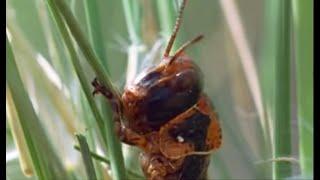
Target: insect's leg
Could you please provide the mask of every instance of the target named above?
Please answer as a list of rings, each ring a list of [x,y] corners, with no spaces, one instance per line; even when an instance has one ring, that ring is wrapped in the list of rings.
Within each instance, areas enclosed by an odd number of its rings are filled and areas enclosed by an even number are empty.
[[[109,103],[110,103],[112,111],[113,111],[113,117],[114,121],[121,125],[121,114],[122,108],[121,101],[116,94],[113,94],[108,88],[101,84],[100,83],[96,77],[91,83],[94,88],[93,95],[100,93],[104,96],[105,96]]]
[[[122,111],[121,100],[115,95],[107,88],[98,82],[99,81],[95,78],[92,83],[95,89],[94,89],[93,93],[94,95],[100,93],[105,96],[111,105],[113,113],[113,119],[115,123],[115,129],[116,133],[121,141],[127,144],[137,146],[143,149],[145,149],[147,142],[145,138],[145,137],[140,135],[128,128],[124,126],[121,122]]]
[[[184,159],[172,160],[167,159],[167,158],[160,154],[141,153],[140,156],[140,163],[143,171],[146,176],[151,180],[158,180],[173,179],[177,179],[177,177],[172,177],[170,176],[175,176],[176,172],[180,169],[184,161]]]
[[[145,137],[140,135],[128,128],[124,126],[117,122],[115,122],[115,124],[116,132],[120,140],[125,143],[129,145],[133,145],[138,147],[142,149],[146,149],[147,145],[147,141]]]

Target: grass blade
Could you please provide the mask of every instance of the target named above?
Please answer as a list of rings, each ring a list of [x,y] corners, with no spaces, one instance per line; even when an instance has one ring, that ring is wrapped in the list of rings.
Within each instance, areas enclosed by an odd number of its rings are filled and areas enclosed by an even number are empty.
[[[256,61],[254,57],[254,54],[250,46],[248,38],[246,34],[245,27],[237,5],[236,1],[232,0],[220,0],[221,7],[224,15],[233,41],[240,58],[241,65],[252,97],[259,120],[257,127],[262,134],[260,143],[263,150],[262,154],[262,158],[266,158],[270,157],[271,151],[271,130],[270,125],[272,123],[265,118],[265,109],[264,109],[262,96],[257,67],[256,66]],[[263,174],[263,178],[267,178],[268,173],[272,169],[265,166],[259,168]]]
[[[294,27],[296,60],[297,86],[297,100],[299,131],[299,153],[301,164],[301,169],[302,175],[308,177],[312,176],[313,172],[313,104],[313,1],[305,1],[295,0],[292,2],[293,8],[293,19]]]
[[[108,164],[110,164],[110,161],[104,157],[97,154],[93,152],[90,152],[90,154],[95,160]],[[78,150],[79,152],[80,150],[80,146],[76,145],[74,145],[74,149]]]
[[[108,73],[108,71],[107,59],[105,53],[105,48],[103,35],[101,26],[100,25],[100,18],[99,9],[97,4],[97,0],[84,0],[85,13],[86,17],[87,25],[88,30],[89,40],[91,43],[94,50],[99,58],[100,61],[103,66]]]
[[[118,93],[110,80],[110,79],[105,70],[104,70],[100,60],[94,51],[91,47],[89,43],[86,39],[85,36],[81,30],[80,27],[71,11],[64,1],[62,0],[48,0],[48,2],[51,2],[55,4],[59,12],[64,18],[69,29],[78,45],[79,45],[80,49],[86,58],[88,62],[93,69],[96,73],[98,78],[102,83],[104,85],[113,93],[118,96]]]
[[[108,149],[107,144],[105,124],[96,104],[95,103],[92,95],[91,92],[89,84],[85,76],[84,70],[82,68],[80,64],[79,59],[77,56],[76,51],[72,43],[71,39],[60,14],[58,14],[55,6],[51,5],[49,8],[53,18],[61,34],[68,50],[72,64],[79,79],[81,87],[84,92],[85,98],[85,102],[90,104],[89,105],[91,111],[92,111],[96,121],[98,129],[98,135],[101,137],[102,141],[103,149]],[[99,178],[101,177],[102,173],[100,173],[99,165],[96,170],[97,170],[97,174]],[[92,132],[89,137],[90,137],[89,142],[94,142],[93,136]],[[91,122],[86,121],[87,125],[87,127],[90,123]],[[87,120],[87,118],[83,118],[85,119]]]
[[[239,14],[238,9],[234,0],[221,0],[220,3],[227,22],[230,29],[231,34],[237,48],[241,61],[242,68],[244,69],[245,74],[252,97],[259,117],[264,135],[266,139],[270,136],[269,134],[267,122],[265,122],[264,117],[264,108],[262,102],[262,98],[260,86],[258,79],[258,76],[256,68],[253,54],[249,46],[248,40],[245,33],[244,27]]]
[[[88,62],[95,71],[98,78],[102,83],[104,85],[115,95],[119,98],[119,95],[112,84],[107,74],[95,53],[86,39],[79,26],[67,5],[61,0],[48,0],[49,4],[53,4],[57,7],[57,11],[63,16],[75,40],[86,58]],[[109,149],[109,155],[111,162],[111,166],[113,173],[115,179],[125,179],[125,175],[123,159],[121,147],[120,143],[116,136],[114,132],[114,123],[111,117],[105,121],[106,125],[106,133],[107,141]]]
[[[87,143],[86,139],[83,135],[79,134],[76,135],[78,142],[79,140],[80,149],[85,167],[88,177],[88,179],[93,180],[93,179],[97,179],[97,176],[96,176],[94,167],[93,162],[91,158],[90,150]]]
[[[125,18],[126,20],[129,37],[132,43],[137,44],[141,43],[141,25],[141,16],[140,18],[141,12],[140,10],[141,8],[138,2],[132,3],[132,1],[128,0],[122,0],[122,4],[124,9]]]
[[[83,0],[84,4],[86,19],[89,38],[90,44],[91,42],[92,47],[96,54],[99,58],[100,62],[103,66],[104,70],[109,74],[108,64],[107,57],[105,51],[106,51],[104,41],[101,24],[100,18],[100,14],[97,2],[97,0]],[[111,111],[107,103],[104,98],[99,98],[99,100],[98,101],[102,118],[106,118],[110,117],[111,113]]]
[[[291,153],[291,130],[290,103],[290,36],[290,1],[278,1],[279,14],[278,18],[277,31],[278,38],[277,36],[276,53],[276,68],[275,66],[276,75],[275,108],[274,131],[274,158],[285,157],[290,157]],[[286,162],[275,162],[274,167],[274,178],[277,179],[287,178],[287,177],[291,176],[291,164]]]
[[[166,39],[170,39],[169,38],[172,33],[175,23],[176,15],[176,11],[174,5],[174,1],[169,1],[157,0],[156,3],[157,3],[158,15],[160,25],[161,33]]]
[[[141,61],[143,46],[142,40],[141,21],[141,16],[140,18],[141,12],[141,8],[140,3],[137,2],[133,3],[132,1],[128,0],[122,0],[122,3],[126,20],[129,38],[131,41],[131,43],[128,49],[128,61],[127,65],[126,84],[132,83],[138,72],[139,61],[140,63]]]
[[[42,102],[47,101],[51,102],[54,108],[62,118],[63,122],[66,126],[70,134],[75,133],[76,127],[74,121],[79,119],[76,113],[73,108],[67,93],[69,93],[62,90],[62,88],[65,88],[65,84],[63,84],[61,79],[58,76],[58,83],[50,78],[53,72],[48,73],[43,66],[45,62],[48,62],[46,58],[45,60],[42,55],[36,53],[32,48],[32,44],[29,43],[23,33],[17,25],[11,21],[9,25],[8,23],[8,28],[13,37],[12,41],[16,48],[17,54],[24,58],[24,61],[18,61],[18,66],[21,67],[21,72],[22,80],[27,81],[29,75],[34,81],[35,88],[34,95],[30,94],[30,96],[36,97],[38,103]],[[28,90],[28,84],[26,84]],[[46,118],[45,116],[41,118]],[[45,99],[42,97],[45,96]]]
[[[19,73],[11,46],[7,36],[6,43],[6,51],[7,55],[6,66],[6,73],[7,81],[9,89],[12,94],[12,98],[15,105],[24,136],[29,150],[30,156],[32,160],[34,170],[39,179],[64,179],[68,177],[61,163],[53,149],[48,138],[43,130],[42,126],[34,110],[28,95],[25,90],[21,79]],[[49,152],[50,156],[46,156]]]
[[[73,46],[71,39],[65,26],[63,22],[63,20],[59,13],[58,15],[55,5],[50,3],[50,9],[53,17],[67,47],[70,54],[71,60],[75,70],[80,82],[82,88],[88,101],[90,107],[97,122],[104,144],[105,145],[107,149],[107,141],[105,136],[106,132],[104,122],[93,99],[93,98],[88,81],[85,76],[84,70],[82,68],[79,61],[74,47]]]
[[[273,122],[275,118],[275,90],[276,84],[274,83],[276,80],[276,75],[275,71],[276,63],[277,41],[278,41],[277,30],[279,18],[279,14],[278,1],[276,0],[268,0],[270,1],[265,1],[264,6],[264,15],[263,34],[263,38],[260,55],[260,60],[258,70],[259,72],[264,105],[265,109],[265,117],[267,122]],[[274,128],[272,123],[268,123],[269,125],[269,141],[271,145],[269,149],[267,149],[267,156],[264,158],[268,159],[272,157],[274,153],[274,140],[272,134],[274,132]],[[271,167],[274,165],[270,163],[265,163],[264,167],[265,166]],[[270,175],[269,177],[272,178],[272,170],[270,167],[268,170]]]
[[[6,87],[6,112],[8,116],[8,121],[12,134],[14,138],[13,138],[17,151],[18,149],[19,155],[19,162],[21,169],[24,174],[24,175],[28,177],[33,176],[34,172],[33,171],[32,162],[30,158],[29,151],[25,140],[23,137],[23,133],[21,125],[19,123],[18,117],[14,104],[10,90]]]
[[[104,157],[93,152],[90,152],[91,157],[100,162],[102,162],[106,164],[110,165],[110,160]],[[136,179],[139,179],[143,180],[145,178],[143,177],[139,174],[135,172],[130,170],[129,168],[127,171],[127,174]],[[74,149],[78,150],[79,151],[80,151],[80,147],[78,145],[74,145]]]

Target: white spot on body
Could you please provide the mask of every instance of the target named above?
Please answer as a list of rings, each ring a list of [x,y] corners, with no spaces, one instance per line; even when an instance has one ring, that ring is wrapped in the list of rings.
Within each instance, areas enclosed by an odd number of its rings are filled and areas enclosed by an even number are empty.
[[[176,138],[178,142],[182,143],[183,141],[184,143],[184,138],[181,136],[177,136],[177,138]]]

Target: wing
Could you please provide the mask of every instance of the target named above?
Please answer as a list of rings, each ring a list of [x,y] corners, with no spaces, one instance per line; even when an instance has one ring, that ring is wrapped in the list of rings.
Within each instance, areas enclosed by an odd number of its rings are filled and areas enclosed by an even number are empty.
[[[160,149],[163,154],[167,157],[173,159],[177,159],[185,156],[194,154],[205,155],[210,154],[214,150],[219,148],[221,144],[222,137],[221,130],[216,114],[213,109],[209,102],[207,97],[204,94],[198,101],[196,105],[176,117],[163,126],[160,130]]]

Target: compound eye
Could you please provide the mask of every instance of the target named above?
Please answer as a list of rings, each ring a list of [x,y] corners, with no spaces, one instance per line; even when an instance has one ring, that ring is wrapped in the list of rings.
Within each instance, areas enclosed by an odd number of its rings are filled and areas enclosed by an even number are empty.
[[[155,82],[156,81],[160,78],[161,74],[161,73],[157,71],[155,71],[148,73],[141,81],[141,83]]]
[[[161,73],[157,71],[145,71],[138,75],[139,76],[135,79],[134,83],[143,87],[148,87],[157,82],[160,77],[161,79]]]
[[[172,86],[178,91],[182,91],[188,89],[201,89],[201,81],[198,76],[194,70],[187,70],[176,74],[175,76],[176,76],[172,82]]]

